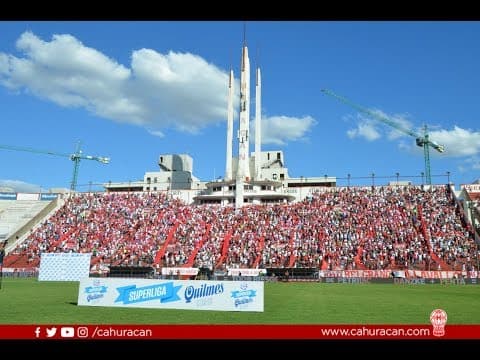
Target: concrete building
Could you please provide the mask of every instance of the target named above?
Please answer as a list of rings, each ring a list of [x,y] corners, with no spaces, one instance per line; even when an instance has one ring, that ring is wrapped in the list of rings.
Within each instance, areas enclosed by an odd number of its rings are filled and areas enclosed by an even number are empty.
[[[163,191],[201,189],[205,189],[205,182],[203,182],[193,175],[193,158],[187,154],[163,154],[159,156],[158,164],[161,171],[146,172],[142,180],[103,184],[107,191]]]
[[[262,87],[260,69],[256,68],[255,85],[255,127],[254,152],[250,154],[249,149],[250,138],[249,134],[250,104],[250,63],[246,43],[242,48],[240,85],[240,101],[238,133],[238,157],[234,158],[232,152],[233,145],[234,91],[233,70],[230,71],[228,88],[226,166],[225,177],[205,184],[206,190],[194,197],[194,201],[199,204],[210,203],[220,203],[224,205],[234,205],[238,207],[251,203],[255,204],[275,202],[280,202],[284,203],[302,199],[302,192],[297,192],[296,188],[312,186],[336,186],[336,180],[330,177],[306,178],[290,178],[284,160],[283,151],[261,151],[261,91]]]
[[[117,183],[109,183],[104,185],[107,191],[166,191],[169,195],[181,198],[188,203],[205,204],[215,203],[240,207],[245,204],[282,203],[304,200],[315,188],[336,187],[336,177],[309,177],[289,178],[283,152],[279,150],[261,151],[262,136],[261,131],[261,92],[262,86],[260,69],[256,68],[255,85],[255,129],[254,152],[250,153],[250,64],[247,45],[243,44],[240,66],[240,105],[238,110],[239,116],[237,135],[238,157],[233,157],[234,111],[234,73],[232,69],[229,74],[227,110],[226,108],[227,121],[225,174],[224,178],[208,182],[201,181],[193,175],[193,160],[189,155],[181,154],[170,154],[160,155],[159,160],[160,172],[145,172],[143,180]]]

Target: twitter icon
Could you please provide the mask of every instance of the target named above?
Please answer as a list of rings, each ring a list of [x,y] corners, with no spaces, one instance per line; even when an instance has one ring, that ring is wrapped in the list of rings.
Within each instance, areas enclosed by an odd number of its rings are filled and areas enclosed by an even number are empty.
[[[55,336],[57,329],[58,328],[54,327],[52,328],[46,328],[47,337],[49,338]]]

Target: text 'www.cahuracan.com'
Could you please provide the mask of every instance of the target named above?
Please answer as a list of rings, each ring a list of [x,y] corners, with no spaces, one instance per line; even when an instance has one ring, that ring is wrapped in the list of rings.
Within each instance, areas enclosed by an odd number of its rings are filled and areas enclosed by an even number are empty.
[[[333,328],[321,329],[321,335],[325,337],[426,337],[430,336],[430,329],[420,328],[398,328],[392,327],[378,328],[374,328],[368,327],[362,326],[364,327],[352,328]]]

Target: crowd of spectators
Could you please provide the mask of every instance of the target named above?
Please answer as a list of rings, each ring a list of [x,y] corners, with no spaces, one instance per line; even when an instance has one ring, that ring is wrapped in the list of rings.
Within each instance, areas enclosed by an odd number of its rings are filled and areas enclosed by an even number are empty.
[[[349,269],[374,269],[475,270],[478,262],[478,249],[473,239],[473,232],[466,225],[461,212],[446,186],[436,186],[428,189],[412,186],[365,187],[331,188],[312,193],[303,201],[290,204],[247,205],[237,210],[230,206],[210,205],[188,205],[177,199],[169,198],[163,193],[149,192],[127,193],[79,193],[66,198],[65,204],[28,236],[14,251],[13,255],[26,257],[32,266],[37,266],[42,252],[92,252],[92,266],[124,265],[135,266],[178,267],[183,266],[206,267],[210,269],[232,267],[236,268],[305,267],[336,270]]]

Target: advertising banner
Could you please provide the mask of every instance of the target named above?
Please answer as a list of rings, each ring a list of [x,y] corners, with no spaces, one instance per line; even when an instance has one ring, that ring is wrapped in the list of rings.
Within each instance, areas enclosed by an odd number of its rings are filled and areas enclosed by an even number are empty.
[[[59,196],[58,195],[57,193],[42,193],[40,196],[40,200],[45,200],[50,201],[55,199]]]
[[[17,199],[17,195],[16,193],[6,192],[0,192],[0,200],[15,200]]]
[[[252,268],[254,269],[246,268],[229,268],[228,271],[228,275],[231,276],[253,276],[266,275],[268,270],[264,269],[258,269]]]
[[[170,267],[163,267],[161,270],[162,275],[189,275],[189,276],[198,274],[199,270],[198,268],[194,268]]]
[[[91,253],[42,253],[41,256],[38,281],[78,281],[83,278],[88,278],[90,269]]]
[[[400,271],[384,270],[322,270],[318,272],[320,278],[398,278],[412,278],[445,279],[453,279],[462,277],[465,278],[480,278],[480,271],[436,271],[414,270],[404,270]]]
[[[17,200],[39,200],[39,193],[17,193]]]
[[[177,309],[231,311],[243,311],[264,312],[264,283],[256,281],[215,281],[165,280],[114,278],[85,278],[80,281],[78,300],[78,305],[91,306],[130,307]]]

